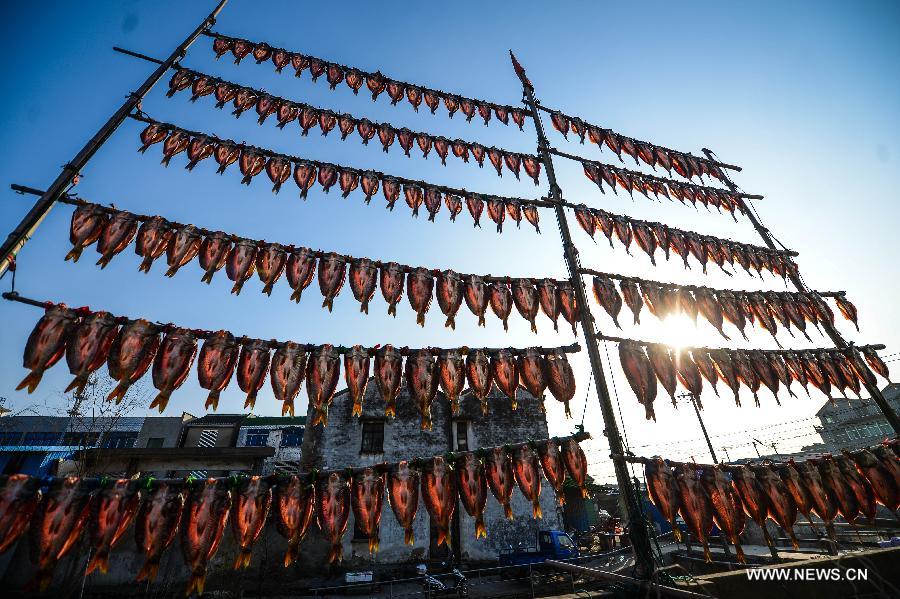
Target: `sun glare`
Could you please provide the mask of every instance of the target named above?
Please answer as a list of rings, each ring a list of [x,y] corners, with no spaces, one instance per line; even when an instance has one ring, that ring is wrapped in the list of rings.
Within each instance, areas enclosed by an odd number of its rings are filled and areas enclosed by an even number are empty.
[[[681,313],[676,313],[668,316],[660,322],[656,334],[656,338],[662,343],[669,345],[679,351],[682,347],[699,346],[704,345],[705,341],[693,320],[688,315]]]

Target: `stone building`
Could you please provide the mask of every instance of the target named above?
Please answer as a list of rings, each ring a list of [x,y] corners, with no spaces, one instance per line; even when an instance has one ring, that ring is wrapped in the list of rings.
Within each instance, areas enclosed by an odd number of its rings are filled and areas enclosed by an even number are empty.
[[[461,399],[460,415],[451,417],[446,397],[439,391],[433,405],[433,430],[421,431],[419,414],[404,386],[397,401],[397,418],[385,419],[384,404],[373,380],[369,380],[362,417],[351,416],[352,402],[346,389],[337,393],[329,410],[327,427],[318,426],[307,428],[302,451],[303,468],[336,469],[396,462],[460,451],[548,438],[548,430],[545,415],[539,410],[539,401],[520,387],[517,410],[511,410],[510,401],[495,388],[489,398],[489,414],[483,417],[478,400],[466,391]],[[476,540],[474,520],[459,505],[453,533],[454,557],[468,562],[495,561],[501,550],[535,545],[538,529],[560,529],[561,521],[553,492],[544,479],[541,497],[543,520],[533,520],[531,505],[516,488],[511,503],[515,518],[507,521],[501,507],[489,492],[484,516],[487,529],[487,538]],[[435,546],[428,515],[421,500],[415,522],[415,546],[405,546],[403,529],[399,527],[385,498],[381,522],[380,549],[374,560],[378,565],[403,564],[431,560],[446,560],[449,556],[446,548]],[[355,530],[352,513],[344,539],[344,560],[347,567],[361,567],[371,564],[366,538]],[[305,555],[324,553],[325,544],[318,529],[313,526],[303,548]]]
[[[241,422],[237,440],[237,447],[272,447],[275,452],[272,457],[266,459],[263,468],[263,474],[283,474],[287,475],[299,473],[299,466],[302,444],[306,422],[306,417],[260,417],[251,415]]]

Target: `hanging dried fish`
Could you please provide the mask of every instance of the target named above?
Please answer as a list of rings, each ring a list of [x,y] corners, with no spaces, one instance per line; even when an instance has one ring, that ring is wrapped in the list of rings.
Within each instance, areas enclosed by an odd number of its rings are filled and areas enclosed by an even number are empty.
[[[465,385],[466,375],[466,371],[464,361],[459,350],[453,349],[451,350],[444,350],[440,352],[437,363],[440,387],[443,391],[449,402],[451,410],[451,414],[458,415],[459,411],[459,397]]]
[[[384,402],[386,417],[393,418],[396,414],[396,400],[402,381],[403,359],[399,351],[389,344],[387,344],[376,351],[374,365],[374,375],[376,384]]]
[[[610,316],[618,329],[622,328],[617,319],[622,307],[622,299],[615,287],[614,283],[609,278],[596,276],[593,279],[593,290],[596,301],[603,307]]]
[[[301,345],[288,341],[277,346],[271,361],[271,367],[270,380],[274,396],[277,400],[282,402],[282,415],[294,416],[294,401],[298,395],[306,374],[307,356],[305,349]]]
[[[465,365],[468,384],[474,396],[479,400],[482,410],[482,414],[486,416],[488,412],[487,398],[490,392],[493,382],[493,376],[489,360],[483,350],[474,350],[467,354]]]
[[[634,393],[638,400],[645,407],[646,418],[655,420],[655,414],[653,408],[653,402],[657,393],[656,379],[650,362],[641,347],[631,343],[619,343],[620,360],[623,370]]]

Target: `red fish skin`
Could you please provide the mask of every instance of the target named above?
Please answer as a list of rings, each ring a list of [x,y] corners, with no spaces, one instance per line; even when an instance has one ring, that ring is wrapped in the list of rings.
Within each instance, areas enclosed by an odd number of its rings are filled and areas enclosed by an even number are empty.
[[[560,314],[560,308],[558,298],[556,291],[556,281],[546,278],[538,281],[537,286],[539,303],[541,310],[553,323],[554,331],[558,331],[558,318]]]
[[[400,195],[400,185],[399,181],[391,177],[384,177],[382,180],[382,191],[387,203],[386,209],[393,210],[394,206]]]
[[[763,491],[767,496],[769,508],[769,516],[781,527],[786,531],[795,550],[800,546],[792,529],[797,517],[797,509],[790,494],[779,475],[769,466],[751,467]]]
[[[465,364],[467,382],[473,394],[480,402],[482,410],[482,414],[486,416],[488,411],[487,397],[490,393],[493,382],[493,377],[490,362],[485,352],[480,349],[468,352]]]
[[[87,482],[77,477],[54,478],[50,483],[48,491],[39,505],[35,516],[30,526],[30,557],[37,570],[28,586],[41,592],[46,591],[52,579],[55,567],[77,544],[81,537],[84,525],[89,517],[93,495],[89,490]]]
[[[339,293],[343,286],[345,277],[346,262],[344,258],[335,253],[327,253],[319,259],[318,276],[319,288],[324,298],[322,306],[326,308],[331,313],[334,299]]]
[[[100,255],[100,259],[95,264],[104,269],[112,259],[126,248],[135,237],[138,226],[138,222],[132,213],[122,211],[116,213],[105,226],[98,240],[97,251]]]
[[[798,512],[802,514],[809,520],[813,504],[808,489],[804,484],[794,463],[790,462],[774,467],[791,497]]]
[[[228,255],[226,262],[226,274],[230,280],[234,282],[231,292],[232,294],[239,295],[244,284],[253,274],[255,270],[256,256],[258,251],[257,242],[246,239],[237,239]]]
[[[538,446],[538,454],[542,470],[544,475],[554,492],[559,506],[565,506],[565,496],[563,490],[563,486],[566,479],[566,471],[564,462],[559,447],[559,443],[557,439],[553,438]]]
[[[27,389],[30,394],[36,389],[45,371],[58,362],[66,352],[66,346],[77,325],[77,316],[63,304],[49,306],[42,317],[35,326],[26,343],[23,359],[23,366],[31,371],[19,384],[15,390]]]
[[[417,315],[416,323],[424,327],[425,319],[425,315],[429,309],[432,298],[434,285],[434,279],[430,271],[424,268],[420,267],[412,270],[407,276],[407,297],[411,306]]]
[[[187,225],[176,230],[171,238],[166,251],[167,255],[167,262],[169,267],[165,274],[168,277],[173,277],[181,267],[197,256],[202,241],[202,237],[198,229],[192,225]]]
[[[263,244],[258,250],[256,257],[255,269],[261,281],[264,285],[261,292],[270,297],[274,285],[280,278],[286,269],[287,255],[286,248],[282,245],[277,243]]]
[[[503,223],[506,215],[506,209],[504,201],[499,198],[488,198],[487,205],[488,214],[491,219],[497,226],[497,231],[498,233],[502,232]]]
[[[340,373],[340,362],[338,354],[331,344],[324,344],[312,352],[308,361],[306,377],[307,383],[307,393],[310,406],[315,407],[315,413],[309,426],[323,425],[327,426],[328,411],[336,388]]]
[[[292,165],[288,160],[277,157],[273,157],[268,160],[265,165],[266,172],[273,184],[272,193],[279,193],[282,185],[290,178],[293,170]]]
[[[66,360],[70,371],[75,377],[65,391],[67,393],[74,390],[76,395],[82,394],[87,384],[90,374],[95,371],[106,362],[112,344],[118,333],[118,326],[116,320],[107,312],[100,311],[87,316],[78,322],[71,332],[66,344]]]
[[[465,278],[465,283],[464,298],[467,306],[472,313],[478,317],[478,326],[485,326],[485,314],[490,298],[490,292],[482,277],[474,275],[470,275]]]
[[[606,277],[595,276],[593,279],[593,291],[595,299],[605,310],[612,319],[617,328],[622,328],[618,321],[618,314],[620,313],[623,303],[622,299],[611,280]]]
[[[247,568],[251,565],[252,547],[259,537],[265,524],[271,505],[273,492],[271,486],[267,480],[257,475],[253,475],[240,481],[233,494],[232,513],[230,517],[232,533],[239,550],[233,569]]]
[[[315,274],[316,264],[316,257],[314,252],[307,248],[303,247],[299,247],[294,249],[289,255],[287,260],[285,272],[289,284],[293,291],[291,298],[294,301],[299,303],[303,291],[311,282]]]
[[[542,511],[540,503],[541,483],[541,467],[537,454],[527,443],[516,450],[514,458],[514,475],[520,490],[526,498],[532,502],[532,519],[542,519]]]
[[[353,403],[352,410],[352,416],[358,417],[362,415],[363,404],[370,371],[370,357],[367,351],[360,345],[354,345],[348,352],[344,354],[344,366],[345,380]]]
[[[109,553],[132,523],[137,513],[141,499],[137,480],[119,479],[98,491],[92,502],[92,508],[88,523],[88,529],[90,530],[93,553],[85,571],[87,575],[98,569],[104,574],[108,572]]]
[[[539,219],[539,213],[536,206],[532,205],[524,205],[522,209],[523,214],[528,222],[534,226],[536,233],[540,234]]]
[[[109,215],[102,207],[92,204],[86,204],[78,207],[73,213],[70,228],[70,241],[74,247],[67,254],[64,260],[77,262],[85,248],[91,245],[99,239],[109,220]]]
[[[399,526],[405,530],[404,541],[406,545],[413,545],[415,541],[413,525],[419,502],[420,475],[417,470],[410,468],[409,463],[405,460],[398,463],[397,467],[390,471],[387,482],[388,498],[390,506]]]
[[[512,285],[512,296],[515,307],[522,317],[530,323],[531,331],[537,334],[537,329],[535,320],[539,309],[539,302],[537,290],[530,279],[514,279]]]
[[[464,288],[462,279],[458,274],[451,270],[441,271],[437,276],[436,295],[438,304],[441,311],[447,318],[445,323],[445,327],[455,330],[455,317],[462,303],[464,294]]]
[[[143,153],[152,145],[163,141],[168,136],[168,130],[160,124],[156,123],[150,123],[142,132],[140,136],[142,144],[142,147],[138,149],[138,152]]]
[[[182,549],[187,565],[192,571],[186,592],[186,596],[196,591],[199,596],[203,594],[207,566],[217,551],[228,520],[232,503],[232,493],[227,488],[227,479],[209,479],[197,484],[188,494],[182,526]]]
[[[265,382],[270,362],[270,342],[256,339],[250,340],[245,339],[240,342],[242,346],[237,365],[237,379],[240,389],[247,394],[244,407],[252,410],[255,404],[257,394]]]
[[[512,459],[506,451],[499,446],[489,450],[484,460],[485,473],[490,490],[496,499],[503,507],[506,518],[510,521],[514,518],[510,502],[515,482]]]
[[[898,488],[900,488],[900,462],[897,458],[899,457],[896,445],[891,449],[892,442],[884,442],[870,448],[872,453],[878,460],[881,466],[890,474]]]
[[[445,545],[451,548],[452,542],[449,528],[458,500],[458,493],[455,476],[451,465],[440,456],[435,456],[432,461],[431,468],[425,470],[421,477],[421,495],[426,508],[437,531],[436,546]]]
[[[41,498],[40,483],[39,479],[25,474],[15,474],[0,476],[0,554],[4,553],[19,540],[28,528],[36,511]]]
[[[424,196],[424,204],[429,214],[429,221],[434,222],[435,218],[441,207],[443,195],[441,191],[435,188],[429,187],[425,189]]]
[[[487,287],[487,291],[491,308],[497,317],[501,319],[505,331],[508,331],[508,318],[512,309],[512,294],[507,284],[502,282],[497,281],[490,283]]]
[[[217,170],[217,174],[224,174],[226,168],[238,160],[241,152],[238,146],[223,143],[219,143],[214,153],[214,157],[219,165]]]
[[[464,361],[461,352],[456,349],[443,350],[439,355],[437,364],[440,388],[444,393],[450,404],[452,415],[458,415],[459,411],[459,397],[465,386],[466,376],[466,370]]]
[[[543,395],[547,388],[548,384],[546,373],[547,369],[543,355],[534,348],[527,348],[517,356],[517,369],[519,374],[520,382],[532,396],[538,399],[539,403],[539,408],[543,413],[545,410],[543,400]]]
[[[675,393],[677,386],[677,374],[675,365],[672,354],[668,347],[661,344],[651,344],[646,347],[646,353],[656,377],[659,382],[670,396],[673,406],[677,404]]]
[[[164,411],[172,392],[180,387],[186,378],[194,361],[197,351],[197,338],[192,331],[180,328],[174,328],[166,334],[160,345],[153,364],[152,378],[154,386],[158,389],[159,393],[150,405],[150,409],[158,407],[160,414]]]
[[[484,202],[479,196],[473,195],[468,195],[466,198],[466,205],[473,219],[474,227],[480,227],[480,218],[483,212],[484,206]]]
[[[731,466],[729,469],[732,475],[732,485],[740,498],[745,512],[762,530],[768,546],[774,545],[765,526],[765,521],[771,511],[768,497],[757,480],[752,470],[745,466]]]
[[[351,505],[354,516],[356,527],[367,536],[369,540],[368,545],[370,554],[375,555],[379,549],[379,533],[385,488],[385,475],[376,473],[373,468],[366,468],[360,473],[354,474],[351,483]]]
[[[717,397],[720,395],[717,389],[718,373],[708,352],[698,349],[694,349],[691,353],[694,361],[700,373],[709,383],[712,387]]]
[[[900,488],[890,469],[870,449],[864,449],[845,453],[848,457],[852,459],[860,473],[865,478],[872,490],[877,501],[892,511],[896,511],[900,505]]]
[[[404,282],[403,269],[397,262],[391,262],[381,266],[379,282],[383,297],[388,304],[388,314],[396,317],[396,306],[403,294]]]
[[[518,369],[514,355],[507,349],[502,349],[492,355],[490,360],[492,377],[500,390],[510,399],[512,411],[515,411],[517,407],[517,399],[516,394],[519,382],[519,374]]]
[[[687,464],[677,467],[675,476],[681,500],[680,512],[691,532],[703,546],[706,562],[711,562],[711,555],[708,544],[708,536],[712,528],[713,520],[710,502],[699,481],[698,468]]]
[[[643,305],[643,299],[635,281],[623,280],[620,283],[620,291],[625,304],[631,310],[634,317],[634,324],[640,324],[639,316]]]
[[[569,402],[573,399],[576,391],[576,386],[574,373],[566,357],[565,353],[560,350],[553,350],[544,356],[547,384],[552,396],[558,401],[564,404],[566,416],[571,417],[569,406]]]
[[[681,542],[681,532],[676,520],[681,503],[680,493],[673,471],[663,459],[658,456],[645,461],[645,474],[648,492],[653,503],[667,521],[671,524],[674,537],[676,541]]]
[[[316,494],[316,510],[319,526],[331,546],[328,558],[330,563],[340,563],[343,558],[342,538],[346,530],[351,507],[351,494],[348,482],[339,473],[331,473],[328,478],[317,485]]]
[[[187,147],[190,142],[190,137],[187,133],[180,131],[172,131],[163,143],[163,151],[164,157],[161,163],[164,166],[168,166],[172,157],[186,150]]]
[[[585,485],[587,474],[587,460],[583,451],[577,441],[573,438],[569,438],[561,444],[563,459],[567,472],[582,492],[582,498],[589,498],[589,493]]]
[[[475,518],[475,538],[486,538],[486,528],[483,515],[487,497],[487,482],[482,461],[476,456],[470,452],[457,459],[455,466],[455,471],[457,475],[457,484],[462,505],[468,515]]]
[[[284,559],[284,567],[288,567],[298,559],[300,550],[300,544],[307,532],[315,512],[315,492],[314,487],[301,480],[297,475],[293,475],[285,482],[280,482],[275,486],[273,501],[275,515],[276,529],[287,541],[287,548]]]
[[[680,383],[694,396],[694,400],[698,402],[698,407],[703,407],[699,404],[702,391],[702,380],[700,372],[689,351],[682,349],[678,354],[675,360],[677,369],[676,373]]]
[[[827,489],[816,463],[808,461],[793,462],[793,467],[797,472],[800,483],[808,495],[810,502],[810,508],[829,526],[837,514],[837,504],[833,495]]]
[[[366,204],[370,203],[372,197],[378,192],[380,181],[377,174],[373,171],[365,171],[360,176],[360,186],[366,197],[365,200]]]
[[[295,182],[300,190],[300,198],[305,200],[309,191],[317,180],[317,170],[315,165],[305,162],[299,162],[295,165],[293,176]]]
[[[270,381],[274,396],[277,400],[282,402],[282,416],[289,415],[294,417],[294,401],[299,392],[305,377],[307,361],[307,355],[303,346],[288,340],[277,347],[271,360]]]
[[[653,409],[653,403],[657,393],[656,380],[652,365],[641,347],[630,343],[619,343],[620,361],[624,372],[631,388],[639,402],[645,407],[646,419],[655,421],[655,413]]]
[[[440,378],[438,368],[435,360],[432,356],[430,350],[423,349],[411,353],[406,360],[404,375],[408,390],[417,407],[421,417],[420,430],[432,430],[431,408],[438,386]]]
[[[403,358],[399,351],[389,344],[387,344],[376,351],[374,366],[374,373],[376,384],[385,404],[385,416],[393,419],[396,415],[396,399],[403,379]]]
[[[557,297],[561,312],[564,318],[569,322],[572,327],[573,334],[576,334],[576,323],[578,320],[578,309],[574,291],[570,282],[566,281],[559,281],[557,284]]]
[[[854,495],[859,506],[860,511],[870,522],[874,522],[876,510],[876,497],[873,490],[868,481],[860,472],[855,463],[845,450],[845,454],[832,456],[835,462],[836,462],[845,481],[847,481],[850,491]]]
[[[202,388],[210,391],[205,405],[206,409],[217,409],[220,394],[228,385],[236,367],[240,348],[233,335],[227,331],[221,330],[214,333],[204,341],[197,362],[197,371],[199,383]]]
[[[153,361],[160,343],[159,332],[156,326],[143,319],[131,320],[122,326],[113,342],[108,355],[107,364],[110,377],[119,382],[107,397],[107,401],[115,400],[117,404],[123,399],[129,387],[146,373]]]
[[[146,580],[152,582],[156,577],[163,554],[173,541],[178,530],[186,498],[179,487],[163,482],[158,482],[146,493],[138,511],[135,523],[135,538],[138,549],[146,557],[145,562],[137,577],[137,581]]]

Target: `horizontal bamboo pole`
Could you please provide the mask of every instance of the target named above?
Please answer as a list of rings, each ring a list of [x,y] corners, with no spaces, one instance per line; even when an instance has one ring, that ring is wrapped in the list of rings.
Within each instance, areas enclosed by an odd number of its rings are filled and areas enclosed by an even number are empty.
[[[528,349],[534,349],[543,354],[549,354],[559,351],[565,353],[576,353],[582,350],[579,343],[574,343],[569,345],[550,348],[535,347],[531,348],[488,348],[463,346],[456,348],[427,347],[415,349],[404,346],[397,348],[403,356],[419,351],[425,351],[435,355],[450,349],[458,350],[464,355],[479,350],[491,355],[506,349],[514,355],[519,355]],[[2,294],[3,299],[17,302],[36,307],[43,308],[54,305],[54,302],[41,301],[22,296],[15,292],[7,292]],[[189,329],[199,339],[206,339],[212,336],[214,332],[200,329]],[[325,344],[308,344],[298,344],[304,349],[311,352]],[[160,323],[155,323],[162,330],[171,330],[178,326],[171,323]],[[247,343],[258,339],[245,336],[233,335],[241,343]],[[352,348],[344,346],[334,346],[334,350],[340,354],[348,353]],[[72,309],[79,313],[90,314],[96,312],[87,307]],[[119,324],[124,324],[132,319],[125,316],[113,316]],[[274,349],[284,343],[275,339],[268,341],[270,348]],[[384,345],[377,345],[372,347],[362,348],[371,353],[375,352]]]
[[[836,347],[826,348],[811,348],[767,350],[732,348],[713,348],[701,346],[685,346],[679,348],[687,350],[716,351],[723,350],[729,352],[740,351],[751,352],[760,352],[772,354],[779,354],[796,353],[809,351],[816,352],[838,352],[846,354],[850,348],[840,348]],[[658,343],[607,335],[598,332],[594,334],[597,339],[620,343],[631,343],[644,346],[655,345],[668,345],[664,343]],[[864,345],[857,345],[851,346],[857,349],[865,349],[882,350],[887,347],[883,344],[868,344]]]

